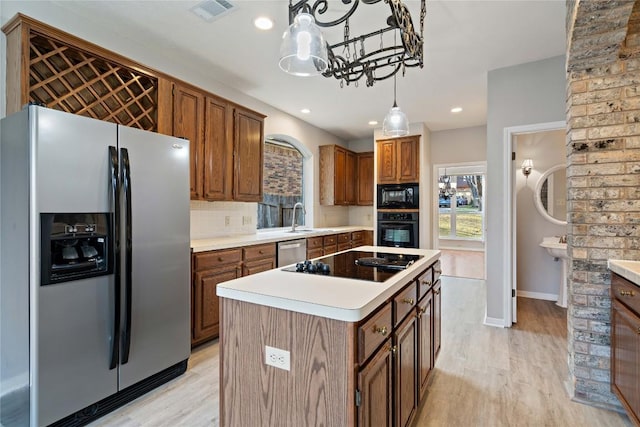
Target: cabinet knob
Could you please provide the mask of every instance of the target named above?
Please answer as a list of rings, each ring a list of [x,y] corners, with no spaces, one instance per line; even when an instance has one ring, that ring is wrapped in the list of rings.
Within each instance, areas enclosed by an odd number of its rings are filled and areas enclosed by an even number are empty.
[[[415,316],[419,319],[421,319],[422,315],[426,312],[426,308],[418,307],[417,312],[417,316]]]
[[[263,250],[259,250],[259,254],[263,254],[264,253]]]
[[[386,336],[387,332],[387,330],[386,326],[380,327],[375,327],[374,325],[374,333],[379,333],[383,336]]]
[[[391,353],[395,355],[397,351],[397,346],[390,346],[388,349]]]
[[[434,293],[437,295],[439,295],[441,291],[440,289],[436,289],[438,290],[434,290]]]
[[[218,257],[218,261],[221,262],[224,260],[223,257]]]
[[[628,296],[632,297],[636,294],[635,293],[634,291],[629,291],[621,290],[620,293],[621,296]]]
[[[437,274],[441,274],[442,272],[442,270],[438,269],[437,269],[433,271]]]
[[[638,327],[636,331],[636,333],[640,335],[640,327]]]
[[[410,298],[406,298],[401,301],[406,304],[413,305],[414,303],[414,299]]]
[[[422,285],[427,286],[431,286],[432,282],[431,281],[423,280],[422,283]]]

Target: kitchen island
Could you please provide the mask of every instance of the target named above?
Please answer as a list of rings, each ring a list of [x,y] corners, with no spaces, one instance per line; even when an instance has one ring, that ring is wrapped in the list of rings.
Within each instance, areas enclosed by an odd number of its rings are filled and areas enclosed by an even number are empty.
[[[368,275],[365,280],[276,269],[217,285],[221,314],[220,355],[220,426],[271,425],[323,425],[327,426],[368,425],[409,425],[425,392],[439,348],[440,336],[440,282],[439,251],[366,246],[322,258],[337,273],[344,269],[357,269]],[[356,257],[378,259],[392,257],[401,259],[410,256],[414,258],[405,269],[341,265],[342,260]]]

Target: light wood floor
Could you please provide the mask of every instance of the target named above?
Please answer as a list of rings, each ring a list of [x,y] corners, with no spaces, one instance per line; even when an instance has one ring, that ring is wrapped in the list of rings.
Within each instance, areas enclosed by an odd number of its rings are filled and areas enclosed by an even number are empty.
[[[485,296],[484,281],[442,277],[442,348],[426,399],[416,418],[415,426],[465,426],[509,427],[516,426],[572,426],[601,427],[632,426],[625,415],[588,406],[570,401],[564,386],[567,377],[566,326],[566,310],[556,306],[553,302],[520,298],[518,302],[518,325],[512,328],[502,329],[482,325]],[[139,426],[160,427],[186,426],[191,427],[218,426],[218,345],[215,341],[197,349],[192,355],[189,368],[186,374],[92,424],[92,426],[135,427]]]
[[[445,249],[441,249],[441,263],[443,275],[456,277],[478,279],[485,279],[485,255],[484,251],[455,250]]]

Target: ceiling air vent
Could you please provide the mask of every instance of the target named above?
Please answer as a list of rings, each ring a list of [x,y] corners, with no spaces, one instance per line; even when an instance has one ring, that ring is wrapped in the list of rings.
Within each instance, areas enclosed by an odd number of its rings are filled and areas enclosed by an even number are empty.
[[[211,22],[235,10],[237,7],[236,5],[227,0],[205,0],[192,8],[190,10],[207,22]]]

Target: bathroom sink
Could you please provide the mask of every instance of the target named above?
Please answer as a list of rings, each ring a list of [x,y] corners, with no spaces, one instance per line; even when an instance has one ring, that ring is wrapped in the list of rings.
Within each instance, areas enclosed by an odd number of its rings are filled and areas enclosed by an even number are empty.
[[[542,243],[541,241],[540,246],[546,249],[550,256],[557,258],[564,259],[568,259],[567,248],[567,243],[559,243],[559,237],[554,236],[552,237],[544,237]]]
[[[567,280],[567,263],[568,259],[567,248],[567,243],[560,243],[560,238],[556,235],[551,237],[544,237],[542,242],[539,245],[547,250],[548,254],[556,261],[561,261],[562,265],[561,270],[561,275],[558,292],[558,298],[556,304],[561,307],[566,308],[568,303]]]

